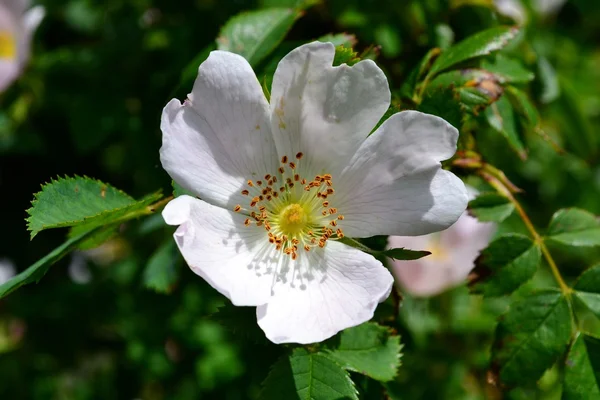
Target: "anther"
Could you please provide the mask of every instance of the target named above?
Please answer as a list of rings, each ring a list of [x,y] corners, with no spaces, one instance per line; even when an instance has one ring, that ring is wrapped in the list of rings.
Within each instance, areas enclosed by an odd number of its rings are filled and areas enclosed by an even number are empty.
[[[303,185],[305,185],[307,181],[305,181],[307,180],[303,178],[300,183]]]
[[[303,153],[302,152],[298,152],[296,155],[296,159],[300,160],[303,156]]]
[[[241,209],[242,208],[241,205],[239,205],[239,204],[235,206],[234,209],[235,212],[239,212]]]
[[[258,196],[257,196],[253,198],[252,201],[253,202],[258,202],[260,201],[260,197]]]
[[[331,187],[332,185],[332,181],[330,180],[326,180],[325,182],[328,187]]]
[[[310,246],[308,245],[304,245],[304,250],[308,252],[309,250],[310,252]]]
[[[280,195],[279,194],[278,192],[274,192],[273,195],[274,198],[276,198]]]
[[[344,236],[344,235],[341,229],[337,229],[336,232],[337,237],[339,238],[343,238]]]
[[[248,180],[247,183],[248,186],[252,187],[254,186],[252,180]]]
[[[249,226],[251,223],[251,221],[248,217],[244,222],[245,226]]]
[[[264,196],[262,195],[259,196],[260,201],[263,201],[264,200]]]
[[[332,179],[332,175],[330,174],[325,174],[321,177],[325,180],[330,180]]]
[[[284,192],[285,191],[285,187],[280,187],[279,190],[280,192]]]
[[[296,164],[293,162],[291,162],[288,164],[291,169],[294,170],[296,168]]]
[[[272,177],[272,182],[275,183],[277,182],[277,177],[275,176]]]
[[[330,225],[335,227],[336,225],[337,227],[337,222],[336,220],[332,220],[330,223]]]
[[[322,204],[323,207],[328,207],[329,205],[329,201],[324,201]]]
[[[284,167],[279,167],[279,169],[278,169],[281,174],[283,174],[285,171]]]
[[[255,207],[257,203],[256,201],[253,201],[250,203],[250,207]]]
[[[267,201],[271,201],[272,200],[272,196],[271,195],[267,195],[266,197]]]
[[[283,156],[281,159],[281,163],[284,164],[286,164],[288,160],[288,157],[287,156]]]
[[[261,193],[264,195],[267,195],[268,191],[269,192],[266,188],[264,189],[263,189]]]
[[[337,213],[337,208],[330,208],[329,210],[329,214],[333,214]]]
[[[260,180],[259,180],[255,182],[258,184],[256,185],[261,186],[263,182]]]
[[[294,177],[294,181],[299,181],[300,179],[300,178],[299,174],[295,174]]]
[[[241,191],[241,194],[244,195],[249,195],[249,191],[244,189],[244,190]]]
[[[335,192],[333,188],[328,188],[327,190],[327,194],[333,194]]]
[[[344,220],[344,215],[338,215],[337,218],[339,220]]]
[[[323,217],[324,216],[328,215],[328,211],[327,210],[323,210],[322,213]]]
[[[267,182],[271,177],[271,176],[272,175],[268,174],[264,176],[264,178]]]

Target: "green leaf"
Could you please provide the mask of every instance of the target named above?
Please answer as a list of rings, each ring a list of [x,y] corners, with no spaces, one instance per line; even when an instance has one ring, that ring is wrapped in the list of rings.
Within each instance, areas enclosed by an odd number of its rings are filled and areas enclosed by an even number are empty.
[[[276,48],[276,47],[284,38],[293,25],[297,18],[301,15],[299,11],[293,9],[283,8],[270,8],[247,12],[240,13],[229,20],[221,30],[220,34],[217,40],[218,49],[234,52],[244,57],[254,67]]]
[[[424,75],[429,71],[432,65],[441,52],[440,48],[434,48],[429,50],[420,62],[412,69],[407,78],[402,85],[400,91],[401,96],[405,98],[414,100],[415,93],[419,88],[419,83]]]
[[[398,260],[415,260],[427,256],[431,254],[431,252],[422,250],[413,250],[402,248],[395,248],[391,249],[385,250],[381,252],[382,255]]]
[[[263,389],[259,397],[262,400],[300,399],[313,400],[358,400],[358,395],[353,383],[348,374],[342,367],[321,353],[311,353],[303,348],[295,348],[291,355],[283,356],[273,365],[269,374],[263,383]]]
[[[488,193],[483,193],[477,196],[474,200],[470,201],[468,207],[469,213],[480,221],[485,222],[501,222],[511,215],[515,208],[513,204],[505,197],[493,192]]]
[[[519,29],[515,27],[510,27],[500,26],[483,31],[469,37],[453,46],[439,56],[430,71],[432,75],[450,68],[458,64],[473,58],[487,55],[504,47],[518,35]]]
[[[556,212],[552,218],[546,235],[546,239],[566,245],[577,247],[585,247],[600,246],[600,222],[596,216],[584,210],[573,208],[568,209],[562,209]]]
[[[506,96],[501,96],[499,100],[486,109],[485,113],[490,126],[504,137],[505,137],[512,149],[515,150],[521,159],[525,160],[527,156],[524,145],[518,133],[516,123],[514,111],[510,102]]]
[[[515,385],[527,383],[538,380],[547,369],[551,367],[566,348],[571,338],[572,324],[568,300],[557,290],[546,290],[531,294],[519,301],[512,304],[508,312],[502,316],[496,331],[495,340],[492,351],[492,373],[503,383],[507,385]]]
[[[69,238],[78,235],[82,232],[89,231],[98,227],[104,227],[104,230],[110,230],[112,225],[118,224],[137,217],[150,213],[154,211],[147,208],[162,198],[162,194],[158,192],[145,196],[145,197],[126,206],[120,208],[108,210],[84,219],[70,230],[69,234]],[[98,231],[96,238],[91,236],[85,243],[86,247],[94,243],[101,244],[101,241],[110,238],[109,232]]]
[[[475,278],[471,280],[472,290],[489,297],[509,294],[531,278],[536,272],[541,259],[541,250],[528,237],[518,234],[506,234],[492,241],[476,260],[473,272]]]
[[[330,42],[336,46],[343,46],[348,48],[352,48],[356,45],[357,41],[356,36],[352,34],[344,33],[333,34],[329,33],[331,34],[324,35],[316,39],[321,42]]]
[[[152,289],[160,293],[169,293],[177,280],[176,263],[179,258],[175,241],[170,237],[166,242],[155,251],[149,259],[143,274],[143,283],[146,288]]]
[[[428,90],[425,95],[417,110],[426,113],[438,116],[444,119],[458,129],[462,127],[463,112],[460,104],[452,88],[448,87],[440,87],[432,90]]]
[[[77,176],[73,178],[60,178],[42,186],[42,190],[34,195],[32,206],[28,211],[30,216],[27,220],[28,228],[31,232],[31,238],[44,229],[72,226],[85,222],[88,218],[97,216],[107,211],[120,209],[136,203],[134,199],[123,192],[103,182],[89,178]]]
[[[59,260],[71,251],[76,248],[78,244],[84,240],[91,232],[84,232],[76,236],[69,239],[57,248],[22,272],[0,285],[0,298],[2,298],[24,285],[39,281],[46,273],[51,265]]]
[[[395,378],[400,363],[401,351],[400,336],[392,334],[390,328],[367,322],[355,327],[344,330],[339,336],[339,343],[334,350],[328,351],[327,356],[335,361],[345,368],[363,374],[380,381],[389,381]]]
[[[574,295],[585,304],[585,306],[599,318],[600,318],[600,264],[596,264],[583,272],[577,280],[573,288],[575,290]]]
[[[557,99],[560,95],[560,87],[558,77],[556,71],[547,59],[542,56],[538,56],[538,71],[537,75],[541,83],[542,91],[540,98],[541,102],[547,104]]]
[[[508,86],[506,92],[508,97],[515,110],[522,118],[524,122],[523,125],[530,130],[535,130],[540,125],[540,117],[538,112],[526,93],[512,86]]]
[[[360,59],[357,52],[356,52],[351,48],[343,46],[345,45],[341,45],[336,47],[335,54],[333,62],[333,66],[338,66],[342,64],[346,64],[351,66],[357,63]]]
[[[519,60],[507,57],[501,54],[497,54],[494,61],[483,60],[482,67],[498,77],[501,83],[527,83],[532,81],[535,77],[534,73],[526,69]]]
[[[584,400],[600,398],[600,340],[583,334],[579,334],[572,344],[565,362],[565,368],[562,400]]]

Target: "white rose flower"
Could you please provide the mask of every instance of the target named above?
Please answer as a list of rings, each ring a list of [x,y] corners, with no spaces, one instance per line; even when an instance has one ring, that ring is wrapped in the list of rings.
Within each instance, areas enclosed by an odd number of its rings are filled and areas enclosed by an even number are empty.
[[[496,228],[496,223],[483,223],[464,212],[457,222],[447,229],[441,232],[426,235],[411,237],[389,236],[388,243],[390,248],[397,248],[402,247],[430,251],[431,255],[417,260],[407,261],[393,261],[393,272],[402,288],[414,296],[425,297],[436,295],[448,289],[463,283],[474,267],[474,262],[481,250],[487,247]],[[476,191],[468,187],[471,199],[475,197]]]
[[[449,227],[462,214],[468,202],[463,182],[439,164],[455,153],[458,131],[441,118],[413,111],[395,114],[368,136],[390,105],[390,93],[386,77],[372,60],[364,60],[353,66],[332,66],[335,52],[334,44],[315,42],[296,48],[281,60],[275,73],[269,104],[250,65],[240,55],[214,50],[201,66],[192,92],[183,104],[174,99],[166,105],[162,117],[163,145],[160,152],[162,165],[176,182],[203,200],[183,195],[171,201],[162,212],[166,223],[179,226],[173,237],[190,268],[238,306],[257,306],[258,324],[272,342],[314,343],[329,338],[341,330],[370,320],[378,303],[388,297],[394,278],[376,258],[339,242],[342,237],[366,237],[378,234],[421,235]]]
[[[6,258],[0,258],[0,284],[2,284],[8,281],[16,275],[17,271],[15,266],[13,262],[10,260]]]
[[[29,0],[3,0],[0,4],[0,92],[4,91],[21,73],[30,56],[31,42],[33,34],[43,18],[45,13],[44,8],[39,5],[28,10],[29,4]]]

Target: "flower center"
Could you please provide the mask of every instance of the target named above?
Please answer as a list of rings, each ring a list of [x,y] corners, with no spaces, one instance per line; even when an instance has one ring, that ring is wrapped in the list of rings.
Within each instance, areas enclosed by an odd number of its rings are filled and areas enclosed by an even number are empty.
[[[301,205],[297,203],[293,203],[285,207],[280,213],[280,219],[279,226],[283,233],[292,236],[301,233],[307,225],[308,219],[307,213],[306,213]]]
[[[16,55],[15,41],[13,35],[8,31],[0,30],[0,58],[9,59],[14,59]]]
[[[339,214],[336,208],[331,206],[328,198],[334,195],[333,180],[330,174],[317,175],[310,181],[301,176],[300,161],[304,154],[300,152],[295,157],[296,161],[290,161],[286,155],[281,158],[281,166],[272,174],[265,175],[263,180],[247,180],[247,189],[242,190],[241,194],[249,198],[249,206],[236,205],[233,211],[242,212],[248,216],[245,221],[246,226],[255,225],[266,229],[269,243],[295,260],[301,248],[307,252],[317,246],[323,248],[329,239],[336,240],[344,237],[342,229],[337,226],[339,221],[343,220],[344,216]]]

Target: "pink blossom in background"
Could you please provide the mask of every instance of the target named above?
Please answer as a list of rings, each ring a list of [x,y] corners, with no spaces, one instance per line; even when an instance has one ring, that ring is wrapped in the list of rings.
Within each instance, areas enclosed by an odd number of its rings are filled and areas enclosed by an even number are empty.
[[[454,225],[441,232],[414,237],[390,236],[388,240],[389,248],[397,248],[404,247],[409,249],[429,251],[433,254],[420,259],[411,261],[393,261],[392,271],[400,287],[411,295],[424,297],[436,295],[450,288],[461,284],[467,277],[474,266],[474,262],[480,251],[487,246],[495,230],[495,223],[482,223],[465,212]]]
[[[28,9],[30,4],[29,0],[2,0],[0,3],[0,92],[4,91],[21,73],[29,58],[31,49],[31,40],[34,33],[44,16],[45,12],[43,7],[39,6]]]

